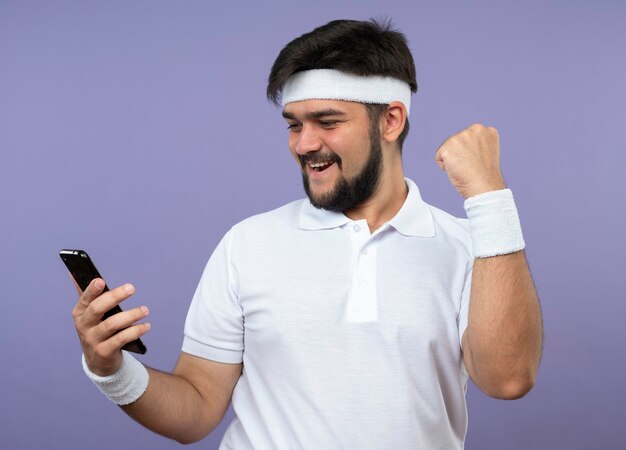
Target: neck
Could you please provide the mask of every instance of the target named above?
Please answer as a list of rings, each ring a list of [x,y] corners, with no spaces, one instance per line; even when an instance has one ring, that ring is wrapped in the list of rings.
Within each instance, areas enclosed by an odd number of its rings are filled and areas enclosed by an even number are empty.
[[[380,177],[377,188],[373,195],[364,202],[356,207],[343,213],[352,220],[359,220],[366,219],[371,233],[372,233],[385,223],[394,217],[401,208],[405,201],[408,194],[408,189],[405,182],[401,163],[399,158],[384,162],[390,166],[384,168]]]

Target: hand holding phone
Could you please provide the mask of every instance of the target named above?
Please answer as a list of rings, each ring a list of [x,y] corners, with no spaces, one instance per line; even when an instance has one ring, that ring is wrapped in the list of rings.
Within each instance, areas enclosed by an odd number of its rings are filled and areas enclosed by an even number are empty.
[[[108,289],[87,253],[81,250],[61,250],[60,255],[78,286],[82,292],[73,312],[74,320],[89,367],[95,373],[99,375],[107,375],[116,371],[121,363],[121,349],[143,354],[147,349],[139,338],[149,330],[150,326],[146,323],[137,324],[136,322],[144,318],[148,313],[147,307],[136,308],[126,311],[121,310],[119,303],[132,295],[134,288],[130,285],[125,285],[112,290]]]

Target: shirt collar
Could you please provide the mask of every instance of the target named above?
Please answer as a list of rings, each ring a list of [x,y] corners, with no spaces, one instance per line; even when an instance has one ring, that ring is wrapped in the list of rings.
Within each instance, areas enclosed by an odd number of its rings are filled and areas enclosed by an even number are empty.
[[[408,195],[403,205],[396,215],[387,223],[404,235],[422,237],[435,237],[435,229],[433,220],[429,205],[422,200],[418,187],[412,180],[405,178],[408,189]]]
[[[311,230],[330,229],[339,227],[352,221],[346,216],[342,213],[317,208],[313,206],[308,198],[304,199],[300,210],[299,225],[300,229]]]
[[[431,237],[435,237],[435,230],[433,221],[429,206],[422,199],[418,187],[412,180],[405,178],[408,189],[408,195],[402,207],[398,212],[387,224],[393,227],[402,234],[408,236]],[[310,203],[309,199],[305,199],[301,207],[299,221],[299,228],[307,230],[315,230],[336,228],[352,221],[351,219],[341,213],[316,208]]]

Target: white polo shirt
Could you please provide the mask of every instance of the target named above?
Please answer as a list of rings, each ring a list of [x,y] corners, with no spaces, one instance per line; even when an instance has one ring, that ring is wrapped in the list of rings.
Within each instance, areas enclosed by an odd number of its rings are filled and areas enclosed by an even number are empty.
[[[342,214],[314,208],[307,199],[293,202],[271,212],[254,216],[234,226],[224,237],[209,260],[191,304],[186,323],[183,352],[224,363],[243,363],[243,371],[231,399],[237,417],[227,428],[220,449],[462,449],[467,427],[465,395],[467,374],[462,363],[460,339],[466,327],[473,262],[468,223],[423,202],[415,184],[407,179],[408,197],[396,216],[370,235],[366,220],[354,221]]]

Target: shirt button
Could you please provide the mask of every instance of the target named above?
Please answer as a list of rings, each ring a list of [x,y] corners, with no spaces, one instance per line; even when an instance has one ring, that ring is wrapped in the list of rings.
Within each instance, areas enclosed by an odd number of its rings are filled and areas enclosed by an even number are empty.
[[[357,224],[356,223],[353,227],[353,229],[355,232],[359,232],[360,230],[360,226]]]
[[[365,278],[361,278],[359,281],[361,285],[366,285],[367,283],[367,279]]]
[[[367,255],[368,253],[368,251],[365,247],[361,252],[362,255]]]

